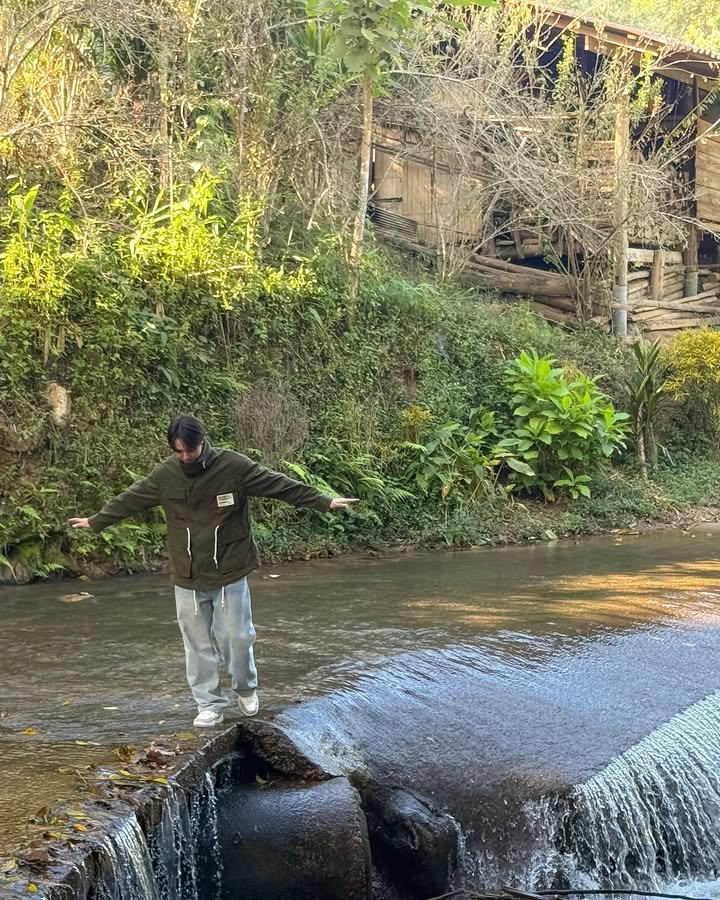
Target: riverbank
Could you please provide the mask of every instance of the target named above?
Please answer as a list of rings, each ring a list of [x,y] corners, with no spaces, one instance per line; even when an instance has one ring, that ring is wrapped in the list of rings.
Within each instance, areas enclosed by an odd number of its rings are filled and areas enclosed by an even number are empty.
[[[624,449],[618,427],[610,440],[604,422],[629,405],[624,387],[635,366],[629,347],[594,327],[569,333],[546,322],[526,305],[506,303],[498,294],[467,291],[380,251],[365,276],[352,326],[348,321],[341,257],[318,253],[291,275],[282,261],[266,262],[256,250],[273,291],[237,302],[230,317],[234,340],[220,340],[216,308],[199,305],[194,293],[175,295],[180,284],[166,273],[154,286],[170,293],[163,313],[147,311],[147,279],[136,279],[123,307],[101,305],[78,283],[71,315],[77,339],[47,360],[27,335],[36,334],[34,320],[12,319],[0,332],[0,391],[5,399],[0,420],[0,582],[13,584],[64,576],[155,571],[163,566],[165,523],[160,511],[127,521],[100,534],[72,532],[65,524],[69,516],[91,514],[168,455],[164,435],[170,417],[184,410],[201,416],[215,445],[240,448],[260,461],[329,492],[362,498],[351,514],[323,514],[259,500],[254,506],[256,539],[265,559],[274,562],[409,547],[469,547],[601,533],[642,522],[670,524],[700,508],[720,506],[720,461],[707,434],[702,397],[665,404],[656,429],[670,456],[645,483],[638,473],[631,443]],[[564,432],[527,453],[516,448],[524,429],[543,418],[549,380],[573,399]],[[515,401],[523,353],[529,370],[521,377],[525,407]],[[177,309],[169,317],[170,294]]]
[[[720,522],[720,458],[705,456],[678,465],[660,467],[651,481],[646,482],[631,469],[608,469],[606,477],[598,482],[591,498],[553,503],[517,498],[480,503],[473,506],[437,508],[419,504],[388,516],[379,523],[373,519],[354,522],[351,513],[336,517],[291,511],[294,525],[283,524],[275,531],[261,520],[256,527],[256,536],[265,565],[334,557],[375,557],[422,550],[429,551],[537,543],[623,532],[645,533],[672,528],[687,531],[704,524]],[[158,529],[154,545],[134,554],[128,552],[108,558],[98,554],[76,551],[73,532],[44,550],[35,539],[30,542],[30,555],[16,555],[7,566],[0,567],[0,585],[25,584],[35,579],[92,578],[166,571],[162,529]],[[42,566],[41,560],[51,558],[55,564],[46,572],[33,571],[33,564]]]

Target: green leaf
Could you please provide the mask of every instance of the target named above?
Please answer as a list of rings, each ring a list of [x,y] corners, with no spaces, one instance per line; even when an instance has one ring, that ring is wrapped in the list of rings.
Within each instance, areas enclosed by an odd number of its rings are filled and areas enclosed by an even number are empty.
[[[312,306],[305,307],[309,313],[317,323],[321,327],[323,327],[323,321],[320,315],[316,309]]]
[[[507,465],[512,469],[522,474],[532,477],[535,475],[534,470],[526,463],[514,457],[508,457],[506,460]]]
[[[373,64],[373,58],[371,54],[364,50],[356,50],[346,55],[345,54],[343,61],[349,70],[353,72],[362,72],[370,68]]]

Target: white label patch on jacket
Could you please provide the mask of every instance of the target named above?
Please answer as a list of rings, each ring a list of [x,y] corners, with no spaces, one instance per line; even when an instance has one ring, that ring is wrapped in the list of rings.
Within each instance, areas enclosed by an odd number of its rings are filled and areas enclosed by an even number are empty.
[[[226,494],[221,494],[216,497],[218,507],[226,507],[234,505],[234,493],[224,493]]]

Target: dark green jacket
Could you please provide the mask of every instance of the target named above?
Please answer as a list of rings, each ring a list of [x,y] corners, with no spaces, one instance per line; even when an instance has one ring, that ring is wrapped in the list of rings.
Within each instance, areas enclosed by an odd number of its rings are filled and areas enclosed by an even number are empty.
[[[330,508],[331,498],[304,484],[262,466],[240,453],[213,448],[206,442],[203,452],[196,462],[184,465],[172,457],[157,465],[148,477],[140,480],[112,500],[88,521],[93,531],[99,531],[128,517],[153,507],[162,506],[166,513],[168,529],[168,552],[173,582],[182,587],[199,590],[211,590],[238,581],[260,565],[259,555],[252,536],[248,497],[267,497],[325,512]]]

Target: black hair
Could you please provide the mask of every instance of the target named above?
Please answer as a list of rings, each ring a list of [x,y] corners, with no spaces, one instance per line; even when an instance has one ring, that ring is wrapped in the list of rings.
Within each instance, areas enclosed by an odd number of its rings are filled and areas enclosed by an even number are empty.
[[[167,432],[167,436],[168,442],[171,448],[175,449],[175,442],[180,439],[187,449],[194,449],[200,446],[205,438],[205,432],[203,424],[195,417],[191,415],[178,415],[170,423]]]

